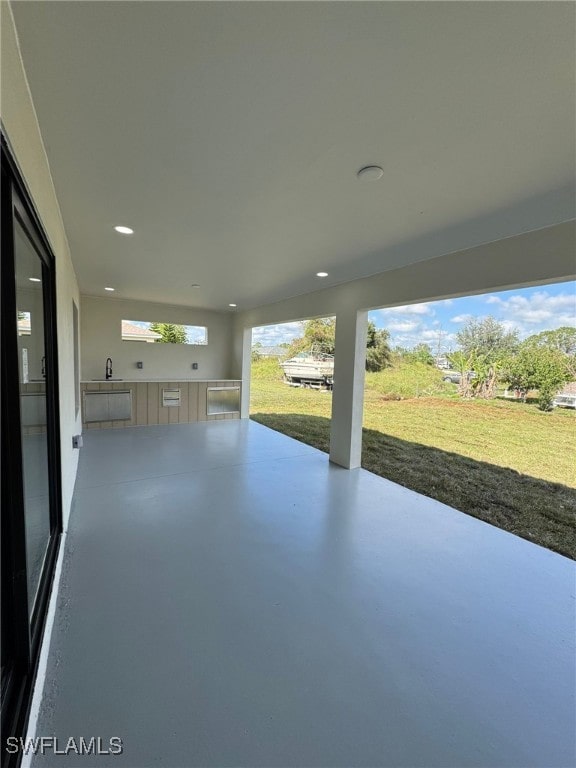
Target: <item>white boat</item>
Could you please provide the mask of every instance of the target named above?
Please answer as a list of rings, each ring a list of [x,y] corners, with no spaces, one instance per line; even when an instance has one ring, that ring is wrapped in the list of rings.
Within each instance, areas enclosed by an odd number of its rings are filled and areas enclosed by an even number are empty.
[[[331,388],[333,384],[334,366],[334,356],[327,354],[310,351],[300,353],[281,364],[286,381],[291,384],[305,386],[324,386]]]
[[[561,391],[557,393],[553,401],[554,406],[559,407],[563,407],[576,409],[576,381],[573,381],[566,384]]]

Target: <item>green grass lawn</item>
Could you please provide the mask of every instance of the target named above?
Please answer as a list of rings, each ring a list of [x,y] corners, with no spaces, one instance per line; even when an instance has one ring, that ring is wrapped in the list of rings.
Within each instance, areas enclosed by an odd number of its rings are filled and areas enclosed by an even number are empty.
[[[553,550],[576,559],[576,466],[575,415],[573,411],[557,408],[551,413],[540,412],[534,404],[498,399],[490,401],[462,400],[453,393],[455,386],[440,387],[435,395],[402,400],[386,400],[377,381],[369,377],[365,398],[362,466],[370,471]],[[329,448],[331,393],[289,387],[275,377],[274,368],[255,364],[251,390],[251,417],[257,421],[325,451]]]

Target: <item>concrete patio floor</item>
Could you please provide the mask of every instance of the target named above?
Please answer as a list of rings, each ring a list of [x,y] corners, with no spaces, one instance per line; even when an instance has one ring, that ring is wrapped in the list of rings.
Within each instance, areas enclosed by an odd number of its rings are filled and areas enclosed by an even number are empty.
[[[329,464],[325,454],[248,420],[93,431],[85,434],[36,735],[121,738],[125,752],[117,756],[37,756],[32,766],[225,767],[385,766],[391,768],[563,768],[575,762],[574,564],[567,559],[362,470],[348,471]]]

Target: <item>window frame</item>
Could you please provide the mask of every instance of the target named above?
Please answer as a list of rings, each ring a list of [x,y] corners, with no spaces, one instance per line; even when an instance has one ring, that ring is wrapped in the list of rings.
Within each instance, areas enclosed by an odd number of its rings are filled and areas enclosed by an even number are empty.
[[[135,324],[140,323],[159,324],[163,324],[177,325],[185,328],[203,329],[205,332],[205,341],[192,343],[188,342],[176,343],[164,342],[164,346],[185,347],[204,347],[208,346],[209,328],[205,325],[199,325],[162,320],[148,321],[134,320],[122,318],[120,322],[120,336],[122,342],[135,343],[141,345],[147,343],[154,345],[160,342],[148,342],[138,339],[128,339],[124,338],[122,324],[125,323]]]
[[[57,333],[56,316],[56,271],[55,258],[28,190],[3,130],[1,136],[1,203],[2,207],[1,272],[2,281],[1,346],[2,493],[2,621],[10,620],[3,640],[9,647],[8,667],[2,674],[2,767],[9,768],[19,765],[21,754],[12,755],[5,750],[6,737],[23,736],[26,729],[62,531],[61,472]],[[29,616],[28,597],[19,379],[18,375],[17,318],[14,233],[16,220],[25,233],[41,262],[46,364],[46,407],[50,514],[50,535],[32,614]]]

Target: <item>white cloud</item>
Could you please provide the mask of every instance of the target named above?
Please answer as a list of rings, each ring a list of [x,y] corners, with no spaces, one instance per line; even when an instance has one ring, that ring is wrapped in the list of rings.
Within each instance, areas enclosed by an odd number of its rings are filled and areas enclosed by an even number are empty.
[[[375,321],[377,327],[384,327],[392,333],[392,343],[401,346],[412,346],[421,342],[419,335],[421,329],[430,322],[436,311],[427,303],[418,303],[409,305],[374,310],[370,312],[370,318]]]
[[[434,329],[425,329],[420,335],[422,340],[427,343],[433,342],[437,344],[440,341],[441,346],[446,347],[454,344],[456,339],[456,335],[451,333],[441,332]]]
[[[381,313],[385,316],[396,315],[406,316],[407,315],[434,315],[434,310],[430,303],[418,303],[399,307],[385,308],[377,311]]]
[[[506,332],[510,332],[519,331],[518,325],[513,321],[511,320],[502,320],[498,322],[500,322]]]
[[[552,295],[545,291],[538,291],[528,296],[516,294],[503,299],[497,296],[490,296],[485,300],[492,305],[496,318],[510,328],[518,330],[522,336],[563,326],[576,326],[576,295],[568,293]]]
[[[407,333],[393,333],[392,345],[410,348],[423,343],[428,344],[432,352],[435,354],[439,351],[444,354],[447,352],[455,349],[457,344],[455,334],[441,332],[437,329],[427,328],[421,328],[415,332]]]
[[[405,320],[399,320],[387,323],[386,328],[391,332],[409,332],[414,331],[422,325],[417,321]]]
[[[264,346],[275,346],[285,342],[289,343],[302,335],[302,322],[291,322],[289,323],[279,324],[254,328],[252,335],[252,343],[254,344],[258,342]]]
[[[465,323],[471,320],[472,319],[472,315],[468,314],[462,314],[451,318],[450,322],[457,324],[461,323]]]

